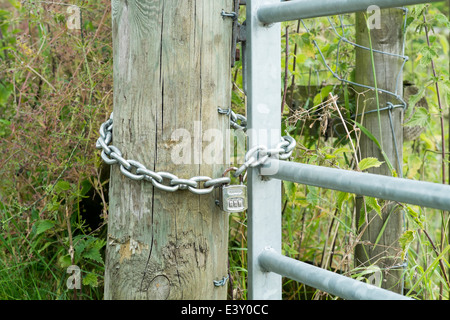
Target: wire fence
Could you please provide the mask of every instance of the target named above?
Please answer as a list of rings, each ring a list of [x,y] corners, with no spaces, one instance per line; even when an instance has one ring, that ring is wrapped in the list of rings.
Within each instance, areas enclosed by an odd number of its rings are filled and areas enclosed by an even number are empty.
[[[326,56],[318,42],[314,39],[311,40],[316,49],[325,68],[314,71],[319,79],[318,72],[329,72],[333,78],[343,84],[383,93],[391,97],[391,100],[386,102],[386,106],[379,106],[375,109],[352,115],[349,117],[353,120],[370,113],[386,111],[388,112],[390,128],[393,136],[393,143],[397,159],[397,163],[401,163],[398,142],[394,133],[393,110],[400,107],[405,112],[407,108],[407,103],[403,98],[401,78],[407,61],[409,57],[405,55],[407,22],[408,16],[408,8],[402,7],[398,10],[402,10],[404,14],[402,35],[403,33],[403,41],[401,50],[401,54],[397,54],[378,50],[358,44],[347,36],[349,27],[354,28],[355,24],[345,24],[343,15],[339,15],[334,17],[339,21],[339,25],[333,22],[333,17],[326,18],[337,42],[335,53],[334,62],[332,63],[327,60]],[[349,72],[340,69],[341,67],[340,54],[344,43],[349,45],[355,49],[357,48],[373,52],[373,54],[385,55],[397,58],[401,61],[401,66],[396,76],[397,81],[395,87],[391,90],[356,82],[349,79]],[[302,19],[299,21],[307,34],[312,34],[313,26],[308,26],[306,20]],[[338,123],[333,128],[334,133],[338,134],[336,127],[344,123]],[[399,165],[399,176],[403,177],[402,167]],[[316,22],[312,19],[311,24]]]
[[[249,111],[250,124],[266,123],[275,126],[269,119],[269,112],[263,115],[253,110],[270,99],[272,91],[267,90],[268,84],[261,75],[272,81],[278,80],[276,74],[279,56],[270,50],[273,57],[265,59],[263,67],[255,54],[267,48],[267,43],[277,44],[279,38],[271,28],[264,29],[252,22],[256,15],[262,23],[272,23],[297,19],[306,32],[311,35],[310,39],[327,71],[339,82],[347,86],[363,88],[388,97],[383,106],[379,104],[378,95],[376,109],[350,115],[352,126],[359,117],[369,113],[388,112],[389,126],[393,136],[394,151],[398,165],[398,175],[403,178],[399,146],[394,133],[393,109],[407,110],[407,104],[403,97],[402,75],[408,58],[405,53],[408,10],[402,7],[398,9],[403,11],[403,38],[400,54],[378,50],[360,45],[348,38],[346,30],[352,24],[345,24],[342,16],[336,16],[338,23],[333,22],[331,17],[326,18],[337,43],[336,48],[332,50],[328,48],[326,55],[316,39],[316,35],[303,18],[310,18],[322,16],[331,16],[326,12],[335,12],[334,14],[343,14],[354,11],[354,6],[363,6],[363,2],[353,1],[342,1],[342,8],[325,8],[325,2],[315,3],[304,1],[294,1],[283,4],[276,1],[265,4],[255,10],[260,1],[256,0],[247,9],[247,26],[251,26],[247,36],[252,44],[245,49],[250,53],[244,58],[249,65],[247,71]],[[258,192],[264,184],[251,176],[249,216],[249,230],[251,242],[249,248],[249,286],[251,298],[270,297],[279,297],[279,279],[263,273],[269,271],[303,282],[309,279],[303,277],[304,267],[292,260],[288,261],[276,254],[261,253],[261,247],[266,243],[274,243],[275,249],[271,249],[279,252],[279,243],[272,240],[278,237],[277,225],[278,215],[277,210],[272,210],[269,214],[265,212],[263,204],[269,205],[269,199],[263,199]],[[353,178],[347,180],[353,188],[347,190],[341,185],[345,171],[341,169],[331,172],[322,172],[326,167],[318,167],[319,171],[311,175],[311,168],[301,171],[303,164],[279,161],[270,163],[269,168],[274,164],[278,169],[278,173],[270,175],[259,172],[263,176],[269,176],[273,179],[292,182],[379,198],[383,198],[377,191],[385,191],[394,184],[400,182],[405,184],[398,187],[401,192],[410,191],[410,180],[374,175],[373,179],[389,179],[389,181],[382,181],[378,190],[366,179],[368,175],[360,172],[357,179],[370,190],[365,193],[357,187]],[[384,55],[399,59],[400,68],[393,77],[397,80],[393,88],[378,88],[376,84],[376,76],[373,68],[375,86],[359,83],[350,78],[348,73],[341,69],[341,51],[344,45],[349,45],[355,50],[369,51],[372,58],[376,55]],[[438,199],[434,199],[426,204],[418,204],[433,207],[434,203],[447,200],[448,187],[441,185],[435,185],[444,194]],[[421,1],[379,1],[381,7],[393,7],[395,3],[402,5],[416,4]],[[289,59],[288,48],[286,48],[284,96],[280,104],[284,107],[287,88],[287,75]],[[411,190],[412,198],[398,200],[407,203],[415,203],[417,196],[429,187]],[[262,228],[260,221],[273,223],[272,228]],[[266,191],[270,188],[278,189],[278,185],[274,183],[270,186],[265,185]],[[330,293],[330,282],[321,289]],[[394,192],[391,188],[385,199],[390,199]],[[338,275],[332,275],[333,281],[342,281]],[[328,180],[319,185],[318,180],[331,178],[336,181]],[[288,29],[286,29],[286,45],[288,46]],[[320,108],[324,107],[323,101],[318,104],[314,103]],[[335,54],[334,58],[326,57],[331,53]],[[285,175],[281,174],[283,166],[286,170]],[[305,181],[304,177],[310,177],[311,181]],[[266,41],[260,41],[266,35]],[[292,164],[292,170],[286,169]],[[404,263],[396,267],[405,267]],[[297,12],[289,12],[293,8]],[[318,272],[319,268],[310,273]],[[443,206],[448,209],[448,203]],[[276,121],[275,114],[272,118]],[[362,297],[357,295],[352,298]]]

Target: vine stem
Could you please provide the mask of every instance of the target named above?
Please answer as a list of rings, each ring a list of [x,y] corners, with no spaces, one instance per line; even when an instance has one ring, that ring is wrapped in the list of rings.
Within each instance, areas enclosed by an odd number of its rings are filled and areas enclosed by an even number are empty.
[[[437,74],[434,59],[431,59],[431,66],[436,92],[438,102],[440,122],[441,132],[442,147],[441,148],[441,161],[442,179],[442,183],[446,185],[446,168],[445,164],[446,150],[445,140],[444,123],[443,110],[441,98],[440,93],[439,84],[437,80]],[[442,210],[441,215],[441,250],[443,250],[445,246],[445,227],[446,223],[445,220],[446,212]],[[431,48],[431,45],[429,36],[429,32],[427,24],[426,15],[426,9],[422,13],[424,25],[425,34],[427,42],[428,48]],[[441,269],[444,276],[448,284],[450,285],[441,259],[440,261]],[[442,296],[443,287],[441,282],[440,287],[440,300]]]
[[[428,233],[425,229],[425,228],[420,229],[423,231],[425,235],[428,239],[437,257],[439,257],[439,253],[437,248],[432,239]],[[445,267],[443,262],[442,259],[439,259],[439,263],[441,268],[444,279],[449,286],[450,286],[450,283],[446,272],[445,271]],[[442,293],[441,296],[442,298]]]
[[[431,59],[431,67],[434,79],[435,79],[434,84],[435,82],[436,93],[438,101],[438,105],[440,113],[440,123],[441,129],[442,147],[441,149],[442,153],[442,183],[444,184],[446,183],[446,179],[445,158],[446,152],[444,126],[444,122],[443,111],[440,93],[439,84],[437,80],[437,74],[434,61],[435,60]],[[425,11],[422,13],[423,17],[425,33],[428,47],[431,48],[431,42],[430,44],[428,25],[427,27],[426,20]]]
[[[284,107],[286,102],[287,89],[288,83],[288,77],[289,57],[289,28],[287,25],[285,33],[286,43],[285,62],[285,69],[284,84],[284,88],[282,101],[281,108],[281,114],[283,114]]]

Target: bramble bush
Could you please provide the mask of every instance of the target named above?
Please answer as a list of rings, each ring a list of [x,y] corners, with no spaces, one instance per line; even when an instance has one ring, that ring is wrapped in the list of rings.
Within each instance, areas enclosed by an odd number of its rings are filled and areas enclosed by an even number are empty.
[[[105,225],[107,216],[107,189],[103,184],[101,168],[95,143],[100,123],[104,121],[112,109],[112,56],[109,1],[77,1],[82,13],[80,29],[68,29],[67,22],[70,17],[68,6],[48,2],[11,0],[0,2],[0,21],[0,146],[2,153],[0,164],[0,216],[2,228],[0,246],[0,299],[70,299],[75,298],[100,299],[103,294],[103,252],[105,244]],[[70,264],[81,267],[82,289],[77,292],[67,289],[66,281],[69,275],[65,272]]]

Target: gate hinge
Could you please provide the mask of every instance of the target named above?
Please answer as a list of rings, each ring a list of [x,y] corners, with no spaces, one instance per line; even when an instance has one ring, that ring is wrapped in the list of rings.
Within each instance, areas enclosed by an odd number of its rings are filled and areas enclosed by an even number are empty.
[[[241,4],[239,0],[234,0],[234,12],[230,13],[225,13],[227,12],[222,11],[222,17],[230,17],[233,19],[232,32],[231,56],[231,67],[235,67],[235,62],[240,60],[240,51],[237,47],[238,42],[244,43],[246,40],[245,21],[242,25],[238,22],[239,10]]]

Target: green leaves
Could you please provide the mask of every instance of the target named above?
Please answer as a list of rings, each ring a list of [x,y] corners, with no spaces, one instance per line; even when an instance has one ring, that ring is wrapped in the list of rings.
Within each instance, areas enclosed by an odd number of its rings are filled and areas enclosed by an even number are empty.
[[[288,181],[283,181],[284,186],[285,194],[286,197],[291,200],[295,200],[296,194],[296,190],[297,188],[295,183]]]
[[[415,109],[414,107],[418,102],[418,101],[424,97],[425,93],[426,87],[432,84],[431,80],[430,82],[427,83],[427,86],[424,86],[418,91],[418,93],[409,97],[408,106],[406,117],[408,118],[410,116],[408,113],[413,111]]]
[[[318,205],[319,201],[319,190],[317,187],[311,186],[307,186],[308,192],[306,196],[306,200],[310,205],[314,206],[314,207]]]
[[[420,229],[424,229],[424,224],[425,218],[421,212],[421,208],[419,206],[419,212],[417,212],[409,205],[407,205],[406,207],[405,205],[406,211],[412,219],[419,227]]]
[[[408,250],[412,242],[414,241],[415,237],[415,232],[411,230],[408,230],[403,233],[403,235],[399,238],[399,242],[400,244],[402,249],[401,258],[403,260],[405,259],[406,253]]]
[[[95,245],[84,252],[82,256],[85,258],[87,258],[100,263],[103,264],[103,260],[100,253],[100,250],[102,246],[98,245]]]
[[[103,265],[103,259],[101,255],[100,250],[106,245],[106,240],[90,236],[78,236],[80,237],[75,237],[73,241],[74,242],[75,262],[83,258],[89,259],[93,261],[97,262]]]
[[[434,48],[426,46],[423,46],[420,51],[421,58],[419,61],[420,65],[424,66],[428,66],[434,58],[438,58],[439,57],[438,53],[434,50]]]
[[[359,163],[359,168],[361,171],[374,167],[380,167],[384,162],[379,161],[377,158],[371,157],[367,157],[369,158],[362,159]]]
[[[382,218],[381,206],[378,203],[377,199],[372,197],[368,197],[368,195],[365,199],[366,207],[367,207],[373,210]]]
[[[73,238],[74,253],[73,257],[73,261],[69,254],[62,255],[58,260],[60,267],[64,269],[73,264],[80,266],[83,269],[87,268],[95,262],[103,266],[104,264],[101,252],[106,243],[106,240],[97,238],[92,236],[87,236],[81,235]],[[93,287],[98,287],[99,283],[99,276],[95,272],[95,267],[93,272],[87,272],[83,270],[83,274],[86,273],[82,278],[83,285]]]
[[[361,207],[359,220],[358,223],[358,227],[361,227],[366,221],[366,212],[371,212],[369,211],[373,210],[377,213],[380,218],[382,218],[382,206],[379,204],[377,199],[372,197],[366,196],[364,198],[364,203],[365,205]]]
[[[85,276],[84,276],[82,281],[83,285],[88,285],[92,287],[97,287],[98,285],[98,276],[92,273],[89,273]]]
[[[55,187],[55,191],[57,194],[63,192],[63,191],[67,191],[71,189],[71,184],[69,182],[61,180],[60,180],[56,183]]]
[[[5,84],[1,82],[0,83],[0,105],[2,106],[7,104],[8,102],[9,97],[13,94],[14,88],[12,83],[9,83]]]
[[[21,8],[21,2],[17,0],[9,0],[9,3],[17,9]]]
[[[380,150],[382,154],[384,159],[390,170],[394,177],[395,175],[396,177],[396,172],[389,159],[383,149],[377,138],[366,128],[359,123],[355,121],[355,125],[371,140],[375,143],[375,144]]]
[[[349,193],[338,191],[337,194],[337,206],[340,210],[342,208],[342,204],[349,199],[350,195]]]
[[[4,137],[8,136],[11,132],[11,131],[10,127],[11,123],[10,121],[4,119],[0,119],[0,137]]]
[[[327,98],[329,93],[333,90],[333,86],[324,86],[320,91],[314,98],[313,101],[314,106],[318,105],[326,98]]]
[[[443,14],[441,13],[434,15],[434,19],[441,25],[444,25],[445,27],[450,29],[450,23],[449,19]]]
[[[425,127],[430,123],[431,119],[431,118],[430,114],[426,108],[420,107],[419,109],[418,107],[409,121],[405,123],[405,126],[412,127],[418,126],[421,127]]]
[[[55,226],[55,221],[45,220],[41,220],[35,223],[36,236],[37,235],[41,234]]]

